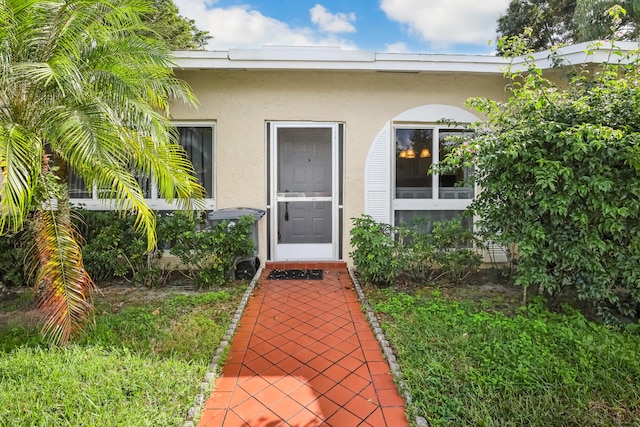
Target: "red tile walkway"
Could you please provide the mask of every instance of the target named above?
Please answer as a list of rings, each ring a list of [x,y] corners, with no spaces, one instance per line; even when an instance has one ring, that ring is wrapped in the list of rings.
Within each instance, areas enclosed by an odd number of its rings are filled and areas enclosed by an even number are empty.
[[[265,280],[270,270],[264,270],[258,286],[246,309],[232,342],[228,358],[203,411],[198,427],[273,427],[280,426],[303,427],[326,426],[342,427],[363,426],[380,427],[384,426],[403,427],[408,426],[403,399],[399,396],[387,363],[363,313],[346,268],[324,269],[324,280]]]

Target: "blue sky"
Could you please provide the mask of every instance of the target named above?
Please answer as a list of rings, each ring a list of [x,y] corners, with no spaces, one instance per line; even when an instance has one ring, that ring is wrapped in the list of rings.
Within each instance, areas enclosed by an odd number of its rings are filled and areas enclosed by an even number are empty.
[[[315,1],[293,0],[174,0],[183,15],[195,20],[198,27],[209,31],[214,37],[207,49],[252,48],[270,45],[283,46],[296,45],[319,46],[339,46],[345,49],[359,49],[380,52],[401,52],[479,54],[490,54],[495,48],[487,42],[495,39],[496,20],[506,10],[509,0],[321,0]]]

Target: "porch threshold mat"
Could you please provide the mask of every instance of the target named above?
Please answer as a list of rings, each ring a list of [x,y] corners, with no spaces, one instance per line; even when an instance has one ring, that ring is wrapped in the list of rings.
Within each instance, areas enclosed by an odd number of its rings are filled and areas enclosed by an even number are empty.
[[[323,270],[319,269],[273,269],[266,278],[269,280],[322,280],[323,276]]]

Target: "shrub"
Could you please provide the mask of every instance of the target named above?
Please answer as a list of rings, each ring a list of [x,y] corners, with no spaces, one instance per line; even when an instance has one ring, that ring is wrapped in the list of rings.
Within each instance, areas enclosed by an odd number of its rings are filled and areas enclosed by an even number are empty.
[[[77,225],[85,241],[83,248],[83,260],[87,271],[94,280],[101,281],[119,278],[130,280],[134,283],[152,286],[160,280],[162,273],[159,261],[162,255],[161,249],[148,253],[145,237],[135,229],[135,218],[130,215],[121,215],[113,211],[96,211],[80,210],[81,219]],[[159,240],[163,237],[159,234]]]
[[[354,226],[351,231],[351,244],[354,249],[350,254],[353,260],[354,265],[362,279],[372,284],[391,285],[405,268],[406,259],[402,255],[403,250],[401,242],[403,235],[394,240],[395,235],[400,233],[399,229],[388,224],[378,223],[369,216],[363,215],[358,218],[353,218]]]
[[[364,215],[354,219],[354,226],[351,231],[351,243],[355,250],[351,254],[355,267],[362,279],[370,283],[385,285],[391,285],[401,276],[415,283],[440,279],[452,283],[459,283],[475,272],[482,262],[482,258],[474,248],[479,242],[474,232],[465,228],[460,220],[434,222],[430,231],[425,226],[425,221],[420,219],[410,226],[394,226],[378,223],[369,216]]]
[[[240,259],[247,257],[253,253],[254,243],[251,237],[251,228],[255,218],[251,216],[242,216],[236,221],[221,221],[209,228],[197,230],[198,218],[182,212],[176,212],[166,218],[164,224],[161,229],[170,242],[170,253],[180,258],[184,272],[188,277],[192,278],[199,287],[209,287],[213,285],[221,285],[226,281]]]
[[[516,245],[519,259],[515,273],[516,284],[525,286],[534,285],[552,297],[567,290],[592,303],[605,315],[610,306],[627,316],[636,316],[640,307],[640,233],[640,126],[640,69],[637,58],[627,58],[629,65],[612,63],[617,50],[612,44],[609,62],[590,69],[570,68],[559,55],[553,60],[570,71],[567,82],[557,83],[544,77],[532,58],[526,55],[525,71],[508,71],[506,75],[511,81],[508,101],[502,102],[483,99],[470,99],[467,104],[488,116],[488,124],[474,128],[476,133],[441,164],[442,168],[456,168],[465,163],[475,165],[477,184],[483,189],[469,209],[482,219],[476,224],[486,237],[507,246]]]
[[[26,239],[23,232],[0,236],[0,297],[3,293],[3,289],[13,286],[23,286],[28,284],[28,279],[24,261],[27,249]]]

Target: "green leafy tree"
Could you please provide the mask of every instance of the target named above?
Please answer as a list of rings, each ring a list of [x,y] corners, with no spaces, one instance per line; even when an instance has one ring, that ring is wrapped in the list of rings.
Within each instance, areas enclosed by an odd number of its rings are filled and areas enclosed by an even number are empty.
[[[182,50],[203,49],[211,37],[208,32],[198,29],[194,20],[189,19],[180,15],[178,8],[172,0],[151,0],[153,5],[150,11],[142,15],[142,20],[155,32],[155,36],[161,38],[173,50]]]
[[[498,36],[516,36],[528,33],[527,42],[529,47],[537,51],[547,49],[556,44],[574,41],[573,16],[577,0],[511,0],[505,14],[498,18]]]
[[[475,165],[475,178],[482,190],[469,209],[480,218],[478,226],[485,238],[509,246],[515,244],[519,260],[515,274],[517,285],[535,285],[552,296],[566,290],[575,291],[580,299],[591,301],[605,314],[611,306],[628,316],[637,315],[640,308],[640,182],[640,76],[637,57],[625,58],[631,63],[626,65],[613,60],[619,52],[612,47],[610,61],[593,69],[569,67],[573,75],[568,82],[557,83],[544,77],[541,69],[528,60],[526,69],[507,71],[509,99],[504,102],[481,98],[470,99],[467,104],[488,116],[486,125],[477,127],[471,140],[462,144],[443,162],[442,169],[454,169],[464,163]]]
[[[497,37],[508,36],[518,36],[526,34],[526,43],[529,48],[535,51],[547,49],[559,44],[570,44],[610,38],[613,36],[611,28],[611,21],[608,10],[615,5],[619,5],[625,9],[626,13],[619,16],[620,21],[619,32],[615,35],[618,39],[629,40],[637,40],[640,29],[640,1],[635,0],[511,0],[505,14],[498,18]]]
[[[162,41],[142,35],[149,28],[141,21],[141,14],[149,13],[151,4],[142,0],[5,0],[0,3],[0,165],[3,177],[0,187],[0,227],[3,232],[21,230],[27,223],[35,241],[28,257],[32,260],[35,284],[45,316],[45,331],[53,342],[64,343],[87,323],[92,309],[90,298],[93,283],[83,267],[78,235],[72,224],[67,191],[57,176],[56,165],[69,165],[90,188],[95,185],[116,210],[135,215],[136,228],[146,235],[149,251],[155,247],[155,215],[147,205],[136,175],[152,176],[162,197],[188,208],[204,194],[184,153],[176,141],[176,132],[167,118],[171,98],[194,105],[195,99],[187,85],[174,77],[169,49]]]

